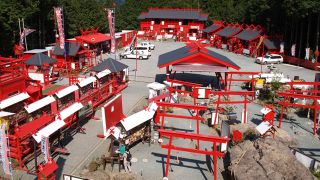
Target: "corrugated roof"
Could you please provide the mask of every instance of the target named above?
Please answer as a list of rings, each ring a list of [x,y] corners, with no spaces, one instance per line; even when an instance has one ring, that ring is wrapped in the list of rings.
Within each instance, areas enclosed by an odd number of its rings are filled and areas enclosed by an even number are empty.
[[[233,36],[240,32],[242,29],[240,27],[228,26],[226,27],[215,34],[223,37],[228,37]]]
[[[222,26],[218,24],[212,24],[212,25],[204,29],[203,32],[208,33],[209,33],[213,32],[217,30]]]
[[[185,19],[192,20],[207,21],[208,17],[208,15],[206,14],[201,14],[198,10],[194,9],[149,9],[149,11],[144,13],[141,13],[139,17],[138,18],[139,20],[146,19]]]
[[[174,64],[174,62],[182,58],[184,58],[201,52],[204,53],[214,59],[218,60],[217,62],[218,64],[222,64],[222,63],[226,64],[225,66],[234,68],[235,69],[240,69],[240,67],[227,57],[213,51],[209,50],[206,51],[208,52],[196,51],[198,50],[193,51],[189,51],[191,50],[191,47],[185,47],[187,46],[180,48],[161,55],[159,57],[158,63],[158,67],[162,67],[167,65]]]
[[[111,58],[108,58],[92,68],[92,71],[99,72],[103,71],[107,69],[108,69],[112,72],[119,72],[127,68],[128,68],[128,66],[122,63]]]
[[[262,31],[259,31],[255,29],[246,29],[244,30],[235,36],[237,38],[242,39],[240,40],[250,41],[255,39],[259,37],[261,32]]]
[[[45,64],[51,64],[57,61],[53,59],[42,53],[38,53],[33,55],[25,61],[25,64],[29,65],[40,66],[44,65]]]
[[[66,42],[65,49],[67,53],[68,56],[76,56],[80,48],[80,43],[74,42]],[[53,54],[56,55],[64,55],[64,50],[61,49],[59,45],[56,45],[53,50]]]
[[[266,39],[263,41],[265,46],[266,46],[267,49],[279,49],[280,47],[280,42],[277,40],[270,39]]]

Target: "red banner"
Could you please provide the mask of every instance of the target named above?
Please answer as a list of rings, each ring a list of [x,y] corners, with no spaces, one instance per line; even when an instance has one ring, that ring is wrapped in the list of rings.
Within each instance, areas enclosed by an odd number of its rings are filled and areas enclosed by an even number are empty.
[[[108,10],[108,17],[109,27],[111,39],[111,48],[110,52],[113,53],[115,53],[115,29],[113,19],[113,10],[109,9]]]
[[[59,39],[59,45],[61,49],[64,49],[65,44],[65,40],[63,20],[63,15],[62,8],[60,7],[55,7],[54,10],[56,20],[58,29]]]

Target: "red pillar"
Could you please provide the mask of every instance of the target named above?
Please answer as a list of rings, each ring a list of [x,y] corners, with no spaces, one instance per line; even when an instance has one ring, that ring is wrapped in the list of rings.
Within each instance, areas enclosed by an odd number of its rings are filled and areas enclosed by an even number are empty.
[[[172,136],[170,136],[168,148],[168,152],[166,165],[166,169],[165,176],[168,177],[168,171],[170,160],[171,151],[172,143]]]

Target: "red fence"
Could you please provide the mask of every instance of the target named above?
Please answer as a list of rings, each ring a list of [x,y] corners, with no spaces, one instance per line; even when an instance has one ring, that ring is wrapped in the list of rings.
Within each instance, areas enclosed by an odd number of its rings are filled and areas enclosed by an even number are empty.
[[[318,62],[313,63],[312,61],[298,58],[290,56],[284,55],[283,54],[284,62],[290,64],[304,67],[310,69],[314,70],[318,70],[318,66],[320,66],[320,63]]]

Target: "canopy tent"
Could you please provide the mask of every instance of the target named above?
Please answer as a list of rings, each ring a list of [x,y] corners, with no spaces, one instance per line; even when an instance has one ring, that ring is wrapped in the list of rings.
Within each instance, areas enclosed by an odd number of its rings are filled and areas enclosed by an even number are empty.
[[[42,53],[38,53],[36,54],[35,54],[29,58],[25,61],[25,64],[29,65],[38,66],[42,66],[46,64],[52,64],[57,61],[53,59]]]
[[[122,63],[111,58],[108,58],[92,68],[92,71],[99,72],[106,71],[104,70],[109,69],[112,73],[117,72],[123,71],[124,70],[128,68],[128,66]]]
[[[221,30],[216,33],[216,35],[218,35],[222,37],[231,37],[237,34],[242,31],[242,28],[237,26],[229,26],[231,25],[227,26]]]
[[[139,17],[138,16],[138,20],[151,19],[177,19],[190,20],[207,21],[208,17],[208,14],[203,14],[197,9],[165,9],[149,8],[149,10],[150,11],[141,13]]]
[[[175,71],[195,71],[218,72],[225,72],[230,67],[236,70],[238,70],[241,68],[227,57],[210,50],[206,49],[196,49],[196,50],[191,47],[183,47],[173,51],[163,54],[159,56],[158,65],[159,68],[167,67],[172,66]]]
[[[236,38],[246,41],[252,41],[260,37],[261,36],[260,32],[261,34],[261,31],[253,28],[248,28],[244,30],[235,36]]]
[[[68,56],[76,56],[80,48],[80,43],[74,42],[66,42],[65,45],[65,50],[61,49],[59,45],[56,45],[53,50],[53,55],[64,55],[65,51]]]

